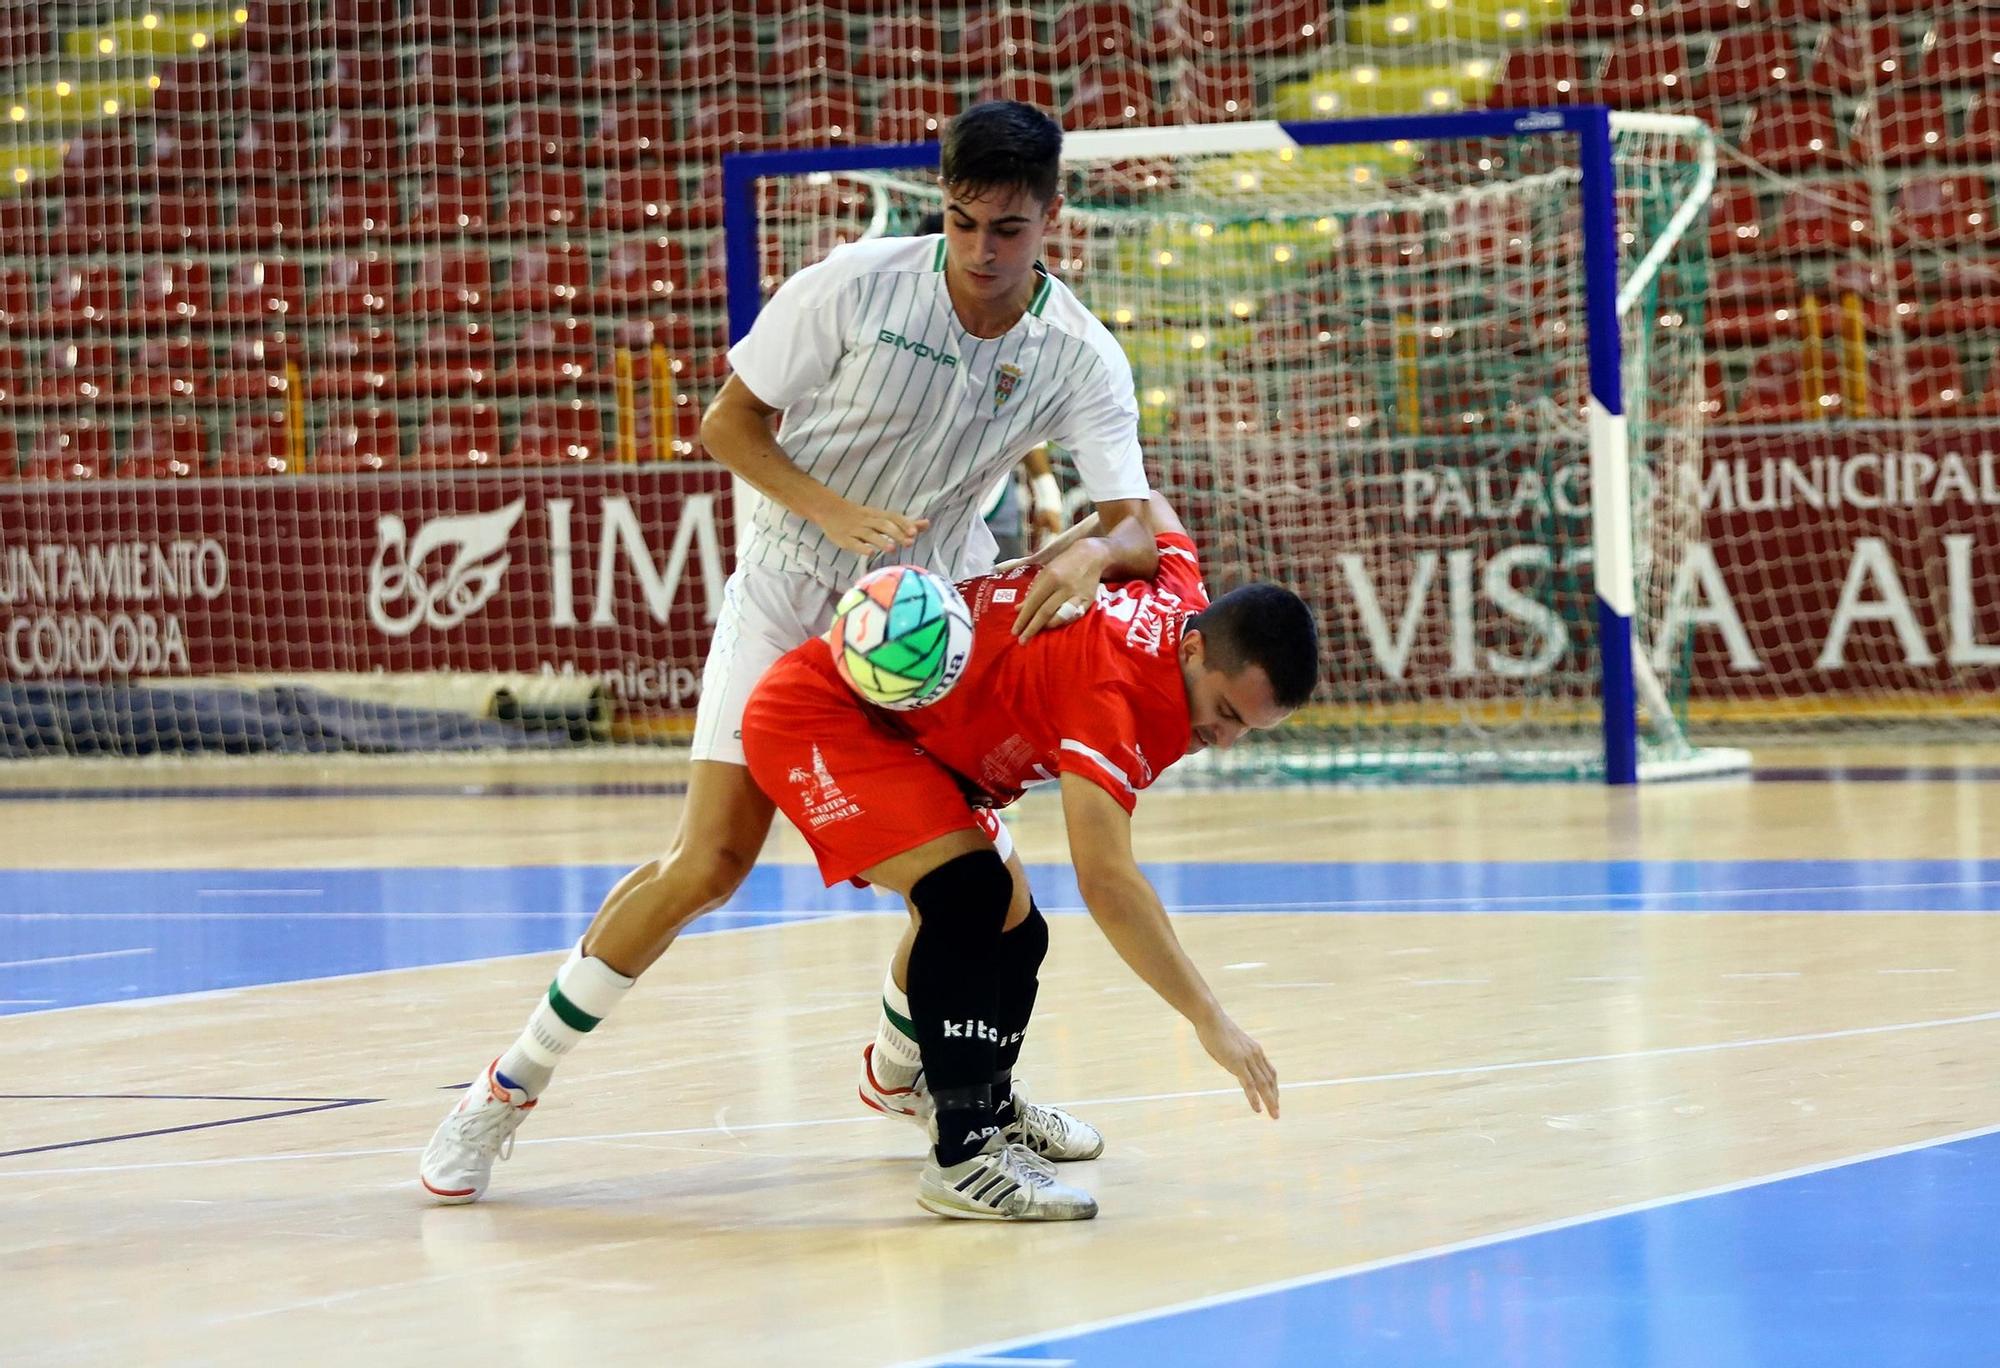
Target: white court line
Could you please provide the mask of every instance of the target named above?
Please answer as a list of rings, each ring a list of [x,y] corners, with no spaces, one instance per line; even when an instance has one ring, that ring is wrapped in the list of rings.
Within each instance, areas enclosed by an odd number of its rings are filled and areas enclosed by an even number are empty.
[[[1363,1263],[1274,1281],[1083,1324],[1051,1329],[962,1351],[902,1362],[894,1368],[938,1368],[970,1362],[1010,1362],[1001,1357],[1010,1347],[1035,1345],[1242,1301],[1269,1294],[1349,1279],[1360,1275],[1727,1194],[1946,1145],[2000,1134],[2000,1126],[1987,1126],[1774,1173],[1430,1247]]]
[[[325,887],[287,888],[272,888],[248,887],[244,888],[197,888],[196,897],[289,897],[316,898],[325,896]]]
[[[1327,1078],[1282,1084],[1284,1092],[1414,1081],[1443,1077],[1465,1077],[1801,1044],[2000,1021],[2000,1010],[1977,1014],[1799,1034],[1548,1059],[1450,1066],[1432,1069]],[[115,1173],[419,1153],[423,1145],[333,1151],[247,1155],[212,1159],[0,1171],[0,1179],[65,1174]],[[878,1125],[882,1118],[873,1114],[754,1123],[517,1139],[517,1146],[575,1144],[706,1135],[724,1135],[848,1125]],[[1240,1095],[1239,1086],[1220,1088],[1056,1101],[1052,1104],[1071,1109]]]
[[[550,956],[564,953],[568,947],[558,947],[521,953],[373,969],[179,993],[77,1004],[34,1015],[43,1018],[61,1013],[140,1008],[183,1003],[311,983],[321,983],[504,962],[510,960]],[[843,920],[858,916],[882,915],[871,910],[853,912],[758,914],[799,918],[806,922]],[[750,926],[719,926],[693,934],[704,937],[760,931],[796,923],[783,921]]]
[[[1301,910],[1346,911],[1392,911],[1404,909],[1429,909],[1450,912],[1506,907],[1533,908],[1551,904],[1603,903],[1603,912],[1624,911],[1629,904],[1746,900],[1782,895],[1902,892],[1933,890],[1980,890],[2000,887],[2000,880],[1953,880],[1898,883],[1731,887],[1708,889],[1670,889],[1491,895],[1477,893],[1419,898],[1383,898],[1278,902],[1232,902],[1176,904],[1171,911],[1191,913],[1249,911],[1279,912]],[[1869,909],[1858,909],[1868,913],[1981,913],[1989,909]],[[1800,908],[1748,909],[1764,916],[1772,913],[1815,915],[1824,909]],[[1071,911],[1080,909],[1060,905],[1043,910]]]
[[[0,969],[48,964],[74,962],[149,955],[155,953],[154,947],[137,947],[115,950],[48,956],[7,961],[0,961]]]
[[[369,920],[392,921],[420,920],[493,921],[566,919],[586,915],[580,911],[427,912],[374,910],[360,911],[215,911],[206,910],[169,912],[107,911],[0,913],[0,921],[81,920],[113,921],[138,920],[151,923],[163,921],[269,921],[281,916],[286,920]],[[852,915],[904,915],[902,907],[891,909],[859,909],[824,911],[791,909],[708,913],[707,918],[724,921],[752,917],[780,920],[810,920]]]

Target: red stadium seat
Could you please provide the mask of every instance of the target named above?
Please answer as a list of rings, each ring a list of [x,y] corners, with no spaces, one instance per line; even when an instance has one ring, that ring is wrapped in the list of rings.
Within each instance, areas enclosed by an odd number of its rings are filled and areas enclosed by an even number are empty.
[[[515,342],[510,361],[500,378],[501,392],[517,394],[547,393],[554,390],[597,386],[609,378],[599,365],[595,327],[590,321],[572,317],[534,319],[525,325]]]
[[[1025,70],[1012,70],[985,80],[979,87],[976,100],[1010,99],[1022,101],[1045,111],[1054,111],[1059,105],[1056,82],[1051,76]]]
[[[116,469],[121,478],[150,479],[191,478],[201,473],[206,459],[207,435],[200,418],[186,414],[175,414],[136,425],[129,435],[124,455]]]
[[[239,414],[223,439],[215,471],[216,476],[230,478],[257,478],[287,474],[291,467],[290,436],[287,411],[282,408],[268,408],[257,411]]]
[[[326,186],[324,204],[314,232],[321,241],[332,244],[353,244],[395,236],[402,227],[402,218],[394,182],[376,179],[351,178],[333,180]]]
[[[237,175],[274,176],[292,176],[298,173],[305,160],[306,133],[304,125],[298,120],[275,117],[249,118],[238,126],[232,169]]]
[[[1233,57],[1237,46],[1237,31],[1230,0],[1168,0],[1155,14],[1153,31],[1157,53],[1162,60],[1213,61]]]
[[[2000,229],[1996,222],[1994,201],[1988,181],[1982,175],[1962,175],[1949,177],[1912,179],[1902,186],[1891,215],[1890,229],[1900,241],[1926,245],[1953,245],[1979,243],[1992,239]]]
[[[1250,65],[1244,61],[1210,60],[1200,65],[1191,65],[1183,69],[1174,84],[1167,117],[1174,122],[1219,122],[1256,117],[1258,110],[1255,75]]]
[[[1685,103],[1692,85],[1685,46],[1678,37],[1629,43],[1611,49],[1596,83],[1597,99],[1618,109],[1645,109]]]
[[[1554,40],[1585,40],[1623,39],[1629,32],[1654,19],[1660,7],[1659,0],[1571,0],[1567,15],[1549,27],[1548,36]]]
[[[531,171],[516,176],[510,193],[505,197],[506,211],[501,227],[506,232],[563,237],[573,230],[582,230],[585,217],[585,188],[582,174],[574,171]]]
[[[592,88],[603,94],[653,94],[666,89],[666,57],[659,36],[649,29],[615,30],[606,34],[594,50],[588,81]]]
[[[64,144],[59,171],[54,183],[55,193],[104,193],[116,187],[128,193],[138,188],[140,160],[136,142],[129,128],[118,124],[108,128],[78,132]]]
[[[1831,101],[1822,96],[1783,96],[1761,103],[1754,110],[1740,148],[1746,157],[1767,167],[1787,171],[1819,171],[1837,169],[1849,160],[1841,144]]]
[[[642,168],[616,172],[605,178],[601,196],[592,211],[590,225],[593,229],[620,232],[655,230],[678,225],[678,210],[682,192],[677,171],[663,168]]]
[[[2000,81],[2000,15],[1981,15],[1958,15],[1940,18],[1927,35],[1924,46],[1926,54],[1916,76],[1927,85],[1966,85],[1979,86]]]
[[[283,401],[290,392],[290,370],[299,363],[299,348],[294,338],[283,333],[258,331],[235,335],[229,342],[227,359],[216,371],[215,388],[218,397],[236,401]]]
[[[802,93],[802,97],[788,101],[784,121],[784,140],[787,145],[823,145],[852,142],[859,136],[862,117],[861,106],[853,91],[845,86],[825,86]]]
[[[766,143],[764,106],[760,98],[749,96],[715,96],[702,101],[692,118],[686,140],[699,156],[710,156],[723,152],[757,150]]]
[[[1803,84],[1804,68],[1791,31],[1748,28],[1724,32],[1718,40],[1708,65],[1695,78],[1694,98],[1722,103],[1747,102]]]
[[[401,464],[401,433],[395,410],[371,404],[334,411],[329,417],[314,448],[313,471],[323,474],[365,474],[394,469]]]
[[[314,22],[314,6],[307,0],[253,0],[246,6],[247,18],[239,32],[239,42],[251,51],[289,51],[303,47]]]
[[[1726,36],[1731,31],[1758,30],[1770,27],[1767,0],[1666,0],[1662,7],[1647,16],[1651,22],[1670,31],[1685,33],[1720,32]]]
[[[327,26],[329,36],[340,46],[347,47],[401,36],[398,0],[330,0],[322,20]]]
[[[288,258],[266,258],[241,261],[233,267],[219,303],[218,316],[231,321],[254,321],[277,325],[302,322],[305,311],[304,269],[300,260]]]
[[[381,325],[368,325],[335,329],[321,336],[307,391],[312,399],[388,399],[395,395],[403,373],[394,329]]]
[[[135,230],[135,246],[144,251],[169,253],[199,251],[209,247],[222,235],[220,206],[206,188],[162,189],[142,201],[139,221]]]
[[[1051,52],[1038,41],[1033,16],[1025,10],[1010,8],[977,10],[967,14],[957,52],[942,52],[939,70],[944,74],[989,75],[1004,70],[1048,71]]]
[[[403,105],[406,86],[394,53],[371,49],[351,50],[343,47],[334,52],[330,67],[328,85],[335,105],[342,108],[376,112]]]
[[[67,422],[51,422],[42,427],[31,444],[24,473],[31,479],[50,479],[66,481],[86,481],[109,478],[114,466],[111,428],[96,419],[85,418]]]
[[[246,63],[240,86],[243,107],[257,113],[290,112],[307,107],[314,82],[309,61],[303,54],[264,53],[251,55]]]
[[[401,170],[401,141],[394,120],[383,115],[343,112],[332,118],[321,145],[321,163],[325,170],[337,175],[374,175],[393,174]]]
[[[21,471],[20,450],[14,426],[0,413],[0,482],[19,478]],[[5,377],[0,377],[0,396],[8,392]]]
[[[846,23],[830,18],[799,17],[785,20],[779,27],[764,71],[768,79],[788,85],[811,81],[845,78],[853,70]]]
[[[435,324],[426,334],[421,344],[419,365],[412,378],[412,386],[421,393],[438,394],[484,391],[491,388],[495,374],[495,350],[491,330],[483,320],[474,319]]]
[[[666,161],[676,157],[675,117],[671,105],[653,100],[628,100],[606,104],[602,110],[594,146],[598,162],[608,166],[630,166],[643,160]],[[752,98],[715,97],[718,103],[737,104],[756,110],[761,121],[761,106]]]
[[[420,426],[411,460],[416,467],[428,469],[489,466],[496,463],[499,452],[499,412],[492,404],[479,403],[449,406],[435,412]]]
[[[530,105],[518,109],[508,116],[498,149],[499,164],[512,168],[561,167],[581,164],[586,146],[582,116],[576,109],[550,105],[536,106]]]
[[[472,47],[434,46],[423,50],[417,55],[412,68],[409,87],[411,98],[417,103],[434,106],[473,106],[485,103],[487,93],[480,50]]]
[[[50,344],[42,354],[36,397],[53,402],[89,401],[105,398],[110,392],[119,369],[117,349],[109,342],[81,339],[65,339]]]
[[[0,327],[11,328],[25,327],[36,312],[34,279],[27,267],[21,266],[0,267]]]
[[[753,83],[760,79],[755,31],[746,23],[719,20],[698,25],[688,31],[674,70],[672,86],[685,90],[704,90],[723,85]]]
[[[870,133],[875,141],[894,143],[932,141],[940,137],[943,127],[957,108],[957,98],[951,87],[938,81],[902,80],[886,85],[875,102],[875,117]]]
[[[148,171],[164,180],[181,182],[213,180],[224,175],[225,154],[220,125],[210,121],[186,120],[177,122],[161,122],[155,127],[150,159],[146,164]]]
[[[125,381],[126,397],[149,401],[191,401],[210,397],[213,392],[211,352],[207,342],[191,336],[148,337],[139,347],[134,364]]]
[[[412,0],[409,25],[418,41],[462,35],[472,36],[490,25],[482,0]]]
[[[1331,39],[1329,5],[1323,0],[1277,0],[1273,3],[1253,5],[1241,28],[1239,46],[1242,51],[1259,56],[1300,55],[1321,48]]]
[[[938,20],[934,16],[905,14],[878,20],[870,26],[865,40],[856,53],[854,69],[857,75],[870,79],[898,81],[934,81],[943,68],[945,45]]]
[[[1869,413],[1850,417],[1920,418],[1958,416],[1969,408],[1970,398],[1957,349],[1949,343],[1924,343],[1903,347],[1900,359],[1889,347],[1873,347],[1867,360]]]
[[[529,103],[565,100],[575,95],[581,82],[576,48],[567,40],[553,40],[520,42],[504,50],[499,59],[497,71],[497,92],[501,101],[508,103]]]
[[[1155,122],[1152,83],[1145,71],[1136,67],[1113,66],[1091,68],[1079,74],[1070,99],[1065,107],[1063,121],[1066,127],[1077,129],[1143,127]]]
[[[487,180],[478,176],[438,175],[419,187],[410,230],[420,236],[445,236],[485,233],[490,227],[491,196]]]
[[[291,180],[240,181],[235,188],[235,219],[225,233],[237,247],[252,249],[288,245],[304,235],[307,220],[305,190],[299,182]]]
[[[2000,91],[1976,93],[1966,108],[1964,135],[1953,145],[1952,154],[1959,159],[1991,163],[2000,160]]]
[[[1813,384],[1801,348],[1794,342],[1758,354],[1733,417],[1745,423],[1784,423],[1815,421],[1830,415],[1838,415],[1842,406],[1839,369],[1836,350],[1830,343],[1823,345],[1817,385]]]
[[[506,465],[558,465],[607,459],[610,453],[605,443],[600,414],[594,402],[580,398],[557,402],[535,404],[523,410],[515,437],[506,454]]]
[[[1766,248],[1789,254],[1804,252],[1848,252],[1873,240],[1874,234],[1868,186],[1863,180],[1843,179],[1789,191],[1779,207]]]
[[[328,258],[321,271],[319,289],[312,301],[312,312],[319,316],[332,319],[387,318],[396,309],[396,274],[394,261],[377,252],[336,254]]]
[[[1756,191],[1736,185],[1734,188],[1719,188],[1708,212],[1708,255],[1718,258],[1759,250],[1764,244],[1764,214],[1756,199]]]
[[[1490,106],[1497,108],[1520,108],[1584,103],[1586,96],[1582,65],[1576,50],[1567,46],[1521,47],[1509,52],[1502,73],[1489,98]]]
[[[1095,62],[1149,61],[1154,54],[1151,35],[1142,31],[1129,5],[1120,0],[1100,0],[1096,2],[1063,6],[1052,28],[1050,43],[1055,68],[1065,71]]]
[[[49,242],[58,253],[73,255],[122,250],[132,233],[131,204],[123,195],[70,195],[57,200],[55,220],[49,231]]]
[[[685,254],[680,242],[667,238],[640,238],[621,241],[612,246],[603,280],[595,295],[598,308],[613,310],[657,307],[672,300],[686,278]]]
[[[586,306],[590,297],[591,265],[587,251],[581,245],[561,244],[528,248],[513,258],[506,284],[495,299],[495,311],[567,314]]]
[[[51,325],[59,329],[102,328],[123,312],[125,301],[123,273],[118,267],[103,265],[60,265],[51,279],[48,304]]]
[[[174,118],[213,117],[222,114],[233,102],[230,85],[224,77],[214,56],[202,57],[163,63],[158,73],[161,83],[152,93],[151,111],[155,117]]]
[[[1720,267],[1711,274],[1706,332],[1709,345],[1727,347],[1766,343],[1778,336],[1794,336],[1799,326],[1800,294],[1797,272],[1789,266]]]
[[[477,112],[445,110],[426,113],[418,120],[410,140],[409,164],[413,169],[424,172],[477,173],[487,165],[487,132],[484,116]]]
[[[210,266],[205,260],[156,258],[143,262],[138,275],[137,313],[140,319],[148,323],[205,321],[212,312]]]
[[[1900,34],[1894,24],[1871,24],[1859,29],[1847,22],[1830,25],[1819,37],[1813,50],[1809,82],[1815,88],[1839,94],[1856,94],[1871,88],[1898,84],[1908,78]]]
[[[1871,143],[1870,126],[1883,165],[1905,165],[1936,159],[1957,158],[1969,150],[1953,141],[1943,93],[1934,91],[1907,91],[1878,97],[1871,111],[1864,105],[1853,135],[1854,146],[1866,156]]]
[[[446,249],[425,253],[417,264],[405,310],[415,314],[485,313],[489,309],[492,296],[492,264],[485,251],[478,249]]]
[[[31,4],[9,5],[5,12],[0,12],[0,63],[12,67],[41,60],[48,54],[50,31],[43,14],[44,6]]]
[[[2000,260],[1988,258],[1965,258],[1953,255],[1940,260],[1934,299],[1920,312],[1912,330],[1942,335],[2000,330]],[[1991,397],[2000,374],[1990,375],[1986,386]]]

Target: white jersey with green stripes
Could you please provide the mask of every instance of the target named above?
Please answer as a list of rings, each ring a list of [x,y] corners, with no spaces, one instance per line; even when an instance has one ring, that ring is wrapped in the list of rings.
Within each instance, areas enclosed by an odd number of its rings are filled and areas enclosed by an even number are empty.
[[[875,560],[915,562],[960,579],[989,570],[994,547],[979,508],[998,480],[1029,451],[1047,441],[1068,450],[1092,501],[1143,498],[1148,489],[1137,432],[1137,407],[1130,366],[1115,340],[1063,284],[1045,272],[1023,317],[1003,336],[984,340],[965,331],[946,291],[944,237],[882,238],[843,246],[784,282],[728,356],[737,376],[760,400],[783,411],[777,442],[802,470],[849,500],[931,521],[913,547]],[[846,587],[872,562],[832,544],[817,526],[768,499],[754,498],[741,562],[810,576],[834,588]]]

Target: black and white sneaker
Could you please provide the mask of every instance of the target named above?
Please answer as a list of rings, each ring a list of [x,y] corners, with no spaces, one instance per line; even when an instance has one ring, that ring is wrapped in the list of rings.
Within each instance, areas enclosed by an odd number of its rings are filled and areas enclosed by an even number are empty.
[[[920,1174],[918,1203],[927,1210],[952,1219],[1011,1221],[1059,1221],[1092,1219],[1098,1212],[1097,1202],[1089,1194],[1060,1182],[1052,1165],[1021,1144],[1010,1144],[996,1133],[979,1153],[948,1168],[940,1165],[933,1154]]]

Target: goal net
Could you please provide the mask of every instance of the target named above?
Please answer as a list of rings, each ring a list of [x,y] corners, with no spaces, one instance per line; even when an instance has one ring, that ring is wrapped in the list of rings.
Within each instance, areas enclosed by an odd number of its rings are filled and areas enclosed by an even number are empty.
[[[1613,116],[1619,365],[1627,424],[1612,482],[1594,481],[1584,192],[1577,138],[1560,134],[1439,137],[1425,118],[1373,121],[1361,143],[1335,123],[1074,135],[1067,141],[1068,202],[1046,262],[1114,332],[1133,365],[1149,467],[1198,540],[1213,588],[1266,578],[1294,587],[1316,607],[1324,638],[1324,681],[1313,703],[1273,740],[1208,762],[1236,773],[1355,777],[1584,776],[1605,773],[1604,662],[1595,577],[1606,545],[1629,594],[1639,764],[1655,774],[1741,766],[1740,753],[1698,751],[1686,737],[1693,629],[1709,623],[1715,566],[1699,548],[1706,204],[1714,169],[1709,130],[1695,119]],[[930,167],[772,176],[758,182],[762,285],[767,289],[846,238],[918,230],[942,202]],[[1592,509],[1599,482],[1624,512]]]

